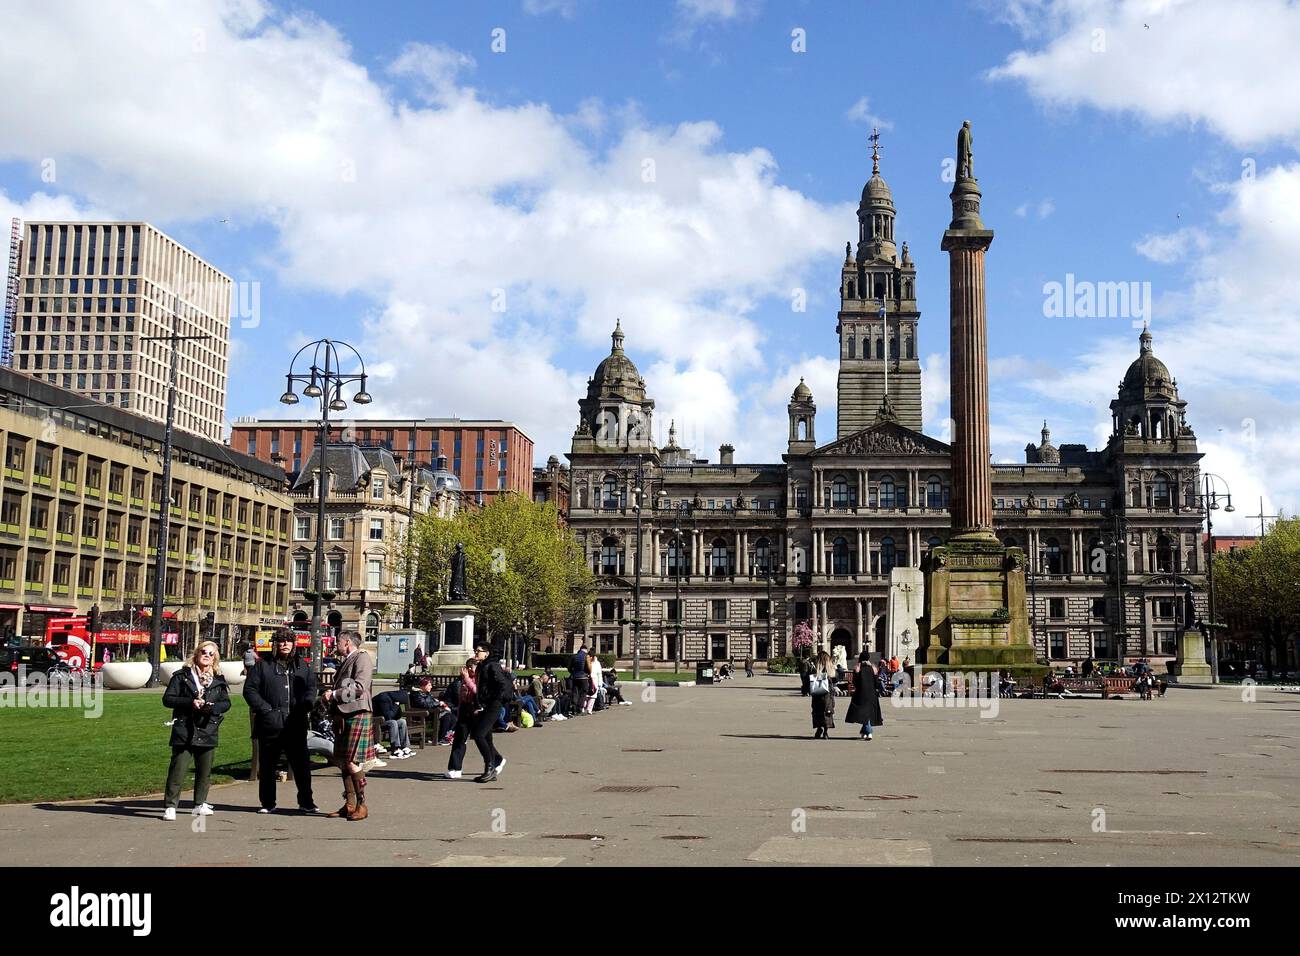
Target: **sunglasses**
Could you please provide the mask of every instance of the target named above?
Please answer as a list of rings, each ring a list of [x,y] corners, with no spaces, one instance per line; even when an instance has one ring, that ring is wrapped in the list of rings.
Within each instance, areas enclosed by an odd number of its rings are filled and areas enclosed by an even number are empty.
[[[199,653],[199,657],[204,657],[215,656],[215,652],[210,650],[204,650]]]

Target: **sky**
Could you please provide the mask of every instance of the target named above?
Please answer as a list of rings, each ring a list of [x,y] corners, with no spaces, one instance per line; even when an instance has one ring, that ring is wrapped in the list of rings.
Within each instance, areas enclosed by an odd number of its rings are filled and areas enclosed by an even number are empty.
[[[2,0],[0,25],[0,217],[149,220],[236,280],[227,416],[293,417],[277,400],[294,350],[321,336],[346,340],[364,356],[374,400],[365,417],[508,418],[534,439],[537,464],[567,451],[588,377],[608,350],[616,318],[653,399],[660,443],[675,419],[681,443],[714,461],[721,442],[735,444],[737,461],[778,461],[786,438],[786,402],[802,376],[814,391],[821,440],[834,437],[837,291],[845,241],[856,238],[855,206],[871,167],[867,136],[880,129],[881,166],[917,267],[926,433],[947,438],[947,266],[938,244],[950,218],[951,164],[959,125],[970,119],[985,225],[996,233],[987,261],[993,460],[1018,462],[1046,419],[1054,440],[1102,447],[1110,430],[1109,404],[1149,322],[1156,354],[1172,369],[1209,470],[1232,492],[1237,511],[1216,521],[1216,531],[1258,531],[1258,513],[1296,512],[1300,497],[1300,103],[1300,6],[1280,0],[1249,0],[1226,8],[1211,0],[918,0],[912,3],[778,0],[491,0],[487,2],[104,2]],[[1106,283],[1132,291],[1127,303],[1100,295],[1101,308],[1054,308],[1056,288],[1084,295]]]

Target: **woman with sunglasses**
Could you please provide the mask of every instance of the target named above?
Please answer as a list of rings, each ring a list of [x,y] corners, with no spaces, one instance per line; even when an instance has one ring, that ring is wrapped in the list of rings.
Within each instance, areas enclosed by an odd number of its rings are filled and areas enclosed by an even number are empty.
[[[163,705],[173,710],[171,740],[172,755],[166,783],[164,820],[175,820],[184,778],[192,761],[195,767],[194,812],[198,815],[211,815],[214,809],[206,802],[214,753],[218,742],[218,730],[224,715],[231,707],[228,686],[219,669],[219,648],[213,641],[203,641],[170,680],[162,699]]]

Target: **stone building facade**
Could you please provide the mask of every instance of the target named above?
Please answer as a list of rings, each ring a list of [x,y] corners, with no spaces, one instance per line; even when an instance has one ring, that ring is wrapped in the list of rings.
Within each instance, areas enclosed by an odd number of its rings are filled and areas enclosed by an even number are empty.
[[[786,452],[781,463],[737,464],[731,445],[722,445],[716,465],[678,446],[674,427],[664,448],[651,441],[654,401],[625,348],[621,324],[614,330],[612,348],[589,382],[570,450],[570,524],[600,583],[588,635],[601,650],[631,654],[636,558],[640,551],[641,653],[649,659],[675,660],[680,634],[682,660],[788,654],[794,623],[807,620],[822,643],[905,654],[916,649],[915,621],[889,621],[891,607],[920,607],[907,591],[922,586],[917,569],[926,550],[945,541],[950,525],[950,446],[921,432],[921,382],[916,347],[916,273],[905,246],[895,252],[893,200],[875,162],[858,211],[859,245],[844,262],[837,328],[840,345],[839,418],[835,440],[818,444],[815,398],[802,379],[790,397]],[[1040,658],[1063,662],[1094,658],[1173,658],[1180,630],[1205,616],[1203,554],[1198,544],[1203,517],[1196,494],[1200,455],[1172,374],[1154,354],[1150,332],[1141,333],[1138,353],[1112,402],[1113,431],[1104,449],[1053,444],[1045,422],[1039,443],[1028,445],[1024,465],[993,465],[994,530],[1007,543],[1023,548],[1028,558],[1030,621]]]

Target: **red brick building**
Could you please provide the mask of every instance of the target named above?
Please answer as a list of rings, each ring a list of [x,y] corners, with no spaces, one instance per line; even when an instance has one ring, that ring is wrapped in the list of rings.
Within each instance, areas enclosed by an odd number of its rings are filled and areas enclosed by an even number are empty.
[[[409,420],[341,420],[330,424],[330,441],[388,448],[395,455],[403,457],[413,454],[417,463],[433,466],[441,455],[447,459],[447,467],[459,477],[466,501],[487,505],[498,493],[513,492],[531,498],[533,485],[533,441],[512,423],[499,420],[466,420],[452,418]],[[315,447],[319,426],[311,420],[241,419],[232,424],[231,447],[265,461],[282,465],[288,474],[299,472]]]

